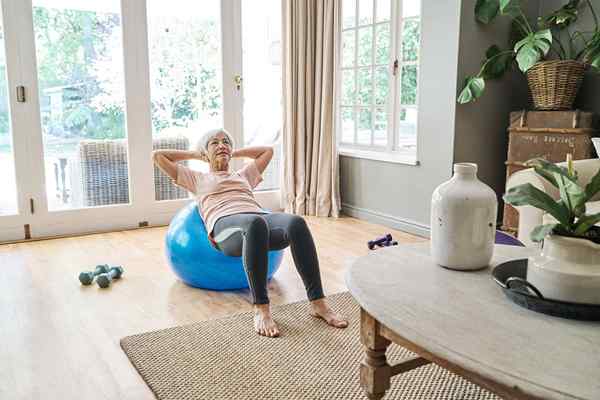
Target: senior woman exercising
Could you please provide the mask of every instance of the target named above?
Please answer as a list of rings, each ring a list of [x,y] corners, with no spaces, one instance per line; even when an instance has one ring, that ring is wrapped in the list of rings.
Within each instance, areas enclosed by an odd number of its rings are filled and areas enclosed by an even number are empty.
[[[279,330],[271,314],[267,289],[268,251],[281,249],[290,246],[295,265],[304,285],[311,304],[311,315],[318,317],[337,328],[346,328],[348,321],[334,312],[326,303],[321,282],[318,258],[312,236],[303,218],[299,216],[285,213],[265,213],[255,199],[252,191],[262,180],[261,174],[267,167],[273,155],[273,148],[265,146],[243,148],[233,151],[233,139],[223,128],[206,132],[199,142],[196,151],[160,150],[153,151],[153,159],[157,166],[173,179],[175,183],[194,194],[212,244],[226,255],[242,257],[254,304],[254,326],[258,334],[270,337],[279,336]],[[177,162],[188,159],[199,159],[209,163],[211,170],[207,173],[194,171]],[[245,157],[254,159],[237,172],[231,172],[229,163],[233,157]]]

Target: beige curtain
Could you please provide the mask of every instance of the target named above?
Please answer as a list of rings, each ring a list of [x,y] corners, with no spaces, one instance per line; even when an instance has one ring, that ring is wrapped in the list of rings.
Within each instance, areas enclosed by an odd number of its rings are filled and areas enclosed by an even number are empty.
[[[283,0],[283,79],[284,111],[283,127],[284,169],[282,197],[283,206],[287,212],[303,215],[330,216],[339,217],[340,204],[338,159],[335,132],[335,116],[336,70],[339,41],[337,32],[340,18],[340,0]]]

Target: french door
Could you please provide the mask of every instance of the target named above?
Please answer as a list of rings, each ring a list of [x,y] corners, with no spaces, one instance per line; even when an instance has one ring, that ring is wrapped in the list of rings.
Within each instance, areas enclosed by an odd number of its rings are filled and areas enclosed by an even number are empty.
[[[0,52],[0,242],[5,241],[165,224],[191,198],[152,165],[151,152],[158,148],[191,149],[205,130],[225,126],[239,145],[271,144],[276,146],[276,156],[257,195],[265,208],[277,208],[279,203],[279,182],[281,119],[281,25],[280,0],[268,0],[268,7],[252,7],[242,0],[205,0],[198,2],[183,0],[1,0]],[[190,167],[207,170],[206,164],[190,161]]]

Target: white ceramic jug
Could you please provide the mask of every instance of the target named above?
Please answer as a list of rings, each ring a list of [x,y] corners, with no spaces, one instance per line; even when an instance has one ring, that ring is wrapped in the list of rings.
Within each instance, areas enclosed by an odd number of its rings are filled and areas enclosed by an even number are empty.
[[[487,185],[477,179],[477,165],[470,163],[456,163],[454,167],[454,174],[451,179],[437,187],[432,195],[431,214],[431,253],[435,263],[448,268],[462,270],[471,270],[486,267],[491,260],[494,246],[498,203],[495,192]]]

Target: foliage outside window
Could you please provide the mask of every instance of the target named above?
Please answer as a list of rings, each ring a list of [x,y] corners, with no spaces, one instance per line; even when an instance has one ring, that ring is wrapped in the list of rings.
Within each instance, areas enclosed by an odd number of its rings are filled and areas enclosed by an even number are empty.
[[[341,86],[340,112],[341,128],[340,141],[342,147],[384,151],[414,150],[416,144],[417,90],[420,37],[420,0],[402,0],[393,4],[388,0],[345,0],[342,5],[343,13],[342,23]]]
[[[58,137],[76,137],[88,139],[112,139],[125,137],[124,120],[124,86],[120,18],[117,13],[105,13],[83,10],[34,7],[33,14],[39,63],[40,101],[45,134]],[[222,106],[220,62],[220,28],[214,20],[198,18],[195,24],[186,23],[181,27],[172,18],[154,19],[148,25],[149,29],[152,84],[152,125],[155,132],[171,126],[185,126],[200,117],[220,119]],[[193,48],[203,50],[194,53]],[[202,56],[209,56],[198,62]]]

